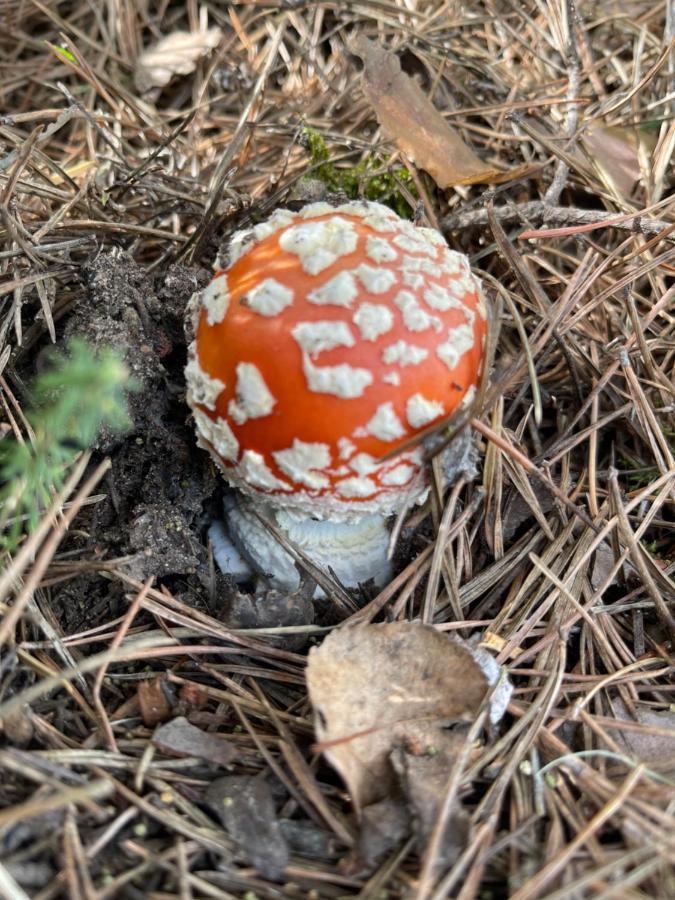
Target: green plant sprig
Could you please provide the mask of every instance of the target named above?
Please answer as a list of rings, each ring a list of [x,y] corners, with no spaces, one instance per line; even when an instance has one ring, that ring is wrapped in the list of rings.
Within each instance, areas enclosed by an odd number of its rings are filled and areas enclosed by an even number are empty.
[[[403,165],[390,166],[390,171],[385,171],[386,159],[373,155],[365,158],[355,166],[339,168],[330,162],[330,152],[322,135],[315,129],[305,125],[302,131],[304,142],[313,166],[312,177],[324,183],[330,191],[343,191],[351,200],[360,197],[387,205],[404,218],[411,219],[414,211],[399,189],[399,183],[403,185],[414,198],[418,196],[417,190],[409,170]]]
[[[103,426],[115,434],[127,430],[131,424],[125,395],[135,387],[123,362],[113,350],[104,348],[96,352],[80,339],[69,341],[66,354],[53,353],[49,370],[36,377],[31,390],[33,409],[26,415],[34,436],[20,441],[9,437],[0,442],[0,546],[11,551],[17,546],[23,532],[33,530],[58,489],[62,486],[72,463],[80,452],[92,445]]]

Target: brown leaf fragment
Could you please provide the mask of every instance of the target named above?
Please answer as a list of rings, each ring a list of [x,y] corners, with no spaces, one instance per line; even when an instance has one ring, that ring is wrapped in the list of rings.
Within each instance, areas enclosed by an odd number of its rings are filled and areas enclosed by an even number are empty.
[[[195,711],[204,709],[209,704],[209,697],[207,692],[201,685],[190,682],[181,687],[178,694],[179,700],[178,708],[180,712],[187,713],[191,713]]]
[[[398,847],[409,836],[411,829],[411,815],[402,797],[390,797],[365,807],[362,813],[359,839],[352,867],[356,871],[358,864],[367,871],[372,871],[382,859]]]
[[[30,743],[34,735],[34,728],[32,718],[32,711],[28,705],[24,705],[6,715],[0,722],[0,732],[3,732],[10,745],[17,747],[25,747]]]
[[[532,518],[533,508],[531,499],[517,489],[517,485],[514,485],[514,489],[508,494],[504,504],[504,510],[502,516],[503,537],[504,541],[510,541],[523,524]],[[554,500],[551,494],[540,481],[533,478],[527,478],[527,484],[533,494],[541,514],[547,516],[554,507]]]
[[[623,701],[617,697],[612,700],[614,715],[618,720],[643,726],[637,729],[612,730],[612,735],[617,743],[624,748],[627,755],[669,777],[675,776],[675,709],[660,711],[640,706],[636,706],[636,720],[630,713]]]
[[[140,682],[137,689],[137,695],[143,723],[149,728],[154,728],[159,724],[168,720],[172,714],[172,710],[166,690],[166,681],[159,676],[151,680]]]
[[[271,589],[248,595],[234,590],[228,598],[227,608],[222,620],[231,629],[257,629],[311,625],[314,620],[314,605],[312,601],[314,586],[313,581],[308,591],[303,584],[297,591],[289,593]],[[266,639],[271,645],[294,651],[301,649],[307,643],[308,635],[301,632],[297,634],[284,634],[273,637],[267,635]]]
[[[593,563],[590,575],[590,583],[593,591],[598,590],[601,585],[606,581],[614,567],[615,563],[615,557],[611,546],[608,541],[603,541],[595,550]],[[618,580],[616,575],[611,583],[614,584]],[[624,571],[627,567],[624,562]]]
[[[249,861],[263,877],[273,880],[279,880],[289,860],[289,850],[276,815],[275,805],[270,786],[262,778],[247,776],[225,776],[214,781],[206,791],[205,800],[218,817],[229,834],[242,850]]]
[[[162,752],[172,755],[186,757],[197,757],[222,766],[229,766],[239,753],[234,746],[218,735],[203,731],[192,724],[184,717],[177,717],[156,729],[152,739],[152,744]]]
[[[460,750],[465,739],[464,728],[450,731],[442,748],[434,748],[433,752],[420,754],[412,753],[401,747],[392,752],[392,764],[399,777],[401,786],[413,816],[413,828],[417,841],[418,850],[421,854],[428,843],[445,797],[449,777],[456,755]],[[456,804],[451,811],[441,842],[436,864],[442,868],[452,865],[466,845],[469,833],[469,816],[460,804]]]
[[[456,185],[493,182],[503,179],[504,173],[485,163],[470,149],[450,126],[417,84],[402,70],[397,56],[360,34],[351,42],[350,49],[363,60],[362,86],[365,96],[373,108],[385,134],[418,166],[428,172],[440,188],[446,188]]]
[[[588,155],[613,185],[619,195],[627,199],[632,198],[636,185],[643,176],[638,155],[641,141],[645,151],[649,153],[654,149],[656,140],[653,134],[643,129],[639,135],[636,129],[609,126],[593,123],[581,133],[581,142]]]
[[[391,751],[398,746],[416,747],[419,752],[445,746],[448,732],[444,730],[449,724],[474,719],[488,690],[488,679],[468,647],[431,627],[415,623],[403,622],[379,625],[366,625],[339,629],[331,633],[320,646],[310,652],[306,675],[310,698],[315,711],[315,726],[320,747],[346,783],[357,811],[391,794],[396,781],[390,760]]]
[[[339,844],[332,833],[319,828],[312,820],[302,820],[280,819],[280,825],[282,833],[289,846],[291,851],[307,858],[324,860],[335,859],[339,856],[338,848]]]

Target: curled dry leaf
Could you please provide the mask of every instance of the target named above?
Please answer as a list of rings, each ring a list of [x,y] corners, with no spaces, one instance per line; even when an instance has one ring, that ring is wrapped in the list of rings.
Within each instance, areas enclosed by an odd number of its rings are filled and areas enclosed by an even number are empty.
[[[447,726],[473,720],[501,669],[486,651],[479,651],[428,626],[403,622],[380,625],[366,625],[336,630],[309,654],[307,682],[311,701],[315,711],[317,737],[322,750],[346,783],[357,811],[388,796],[396,786],[396,776],[391,759],[392,751],[401,747],[413,754],[444,754],[455,757],[458,747],[458,735]],[[491,709],[493,720],[502,712],[511,689],[505,681],[507,692],[498,685],[499,705]]]
[[[612,702],[615,719],[643,727],[612,730],[612,734],[617,744],[622,747],[627,755],[671,778],[675,777],[675,708],[659,711],[640,706],[636,707],[636,718],[635,720],[621,699],[617,697]]]
[[[314,605],[311,599],[314,591],[314,582],[307,588],[303,583],[300,589],[289,593],[270,589],[251,594],[243,593],[236,590],[226,591],[226,610],[223,616],[223,620],[227,627],[235,629],[260,629],[311,625],[314,620]],[[289,650],[299,650],[307,643],[308,635],[301,632],[297,634],[281,635],[267,638],[270,645]]]
[[[645,154],[651,154],[657,144],[655,135],[643,129],[639,132],[635,129],[609,126],[593,123],[581,133],[581,142],[588,155],[613,185],[619,195],[627,199],[633,196],[636,185],[642,176],[639,159],[640,145]]]
[[[152,728],[169,719],[173,713],[167,692],[168,688],[165,680],[159,676],[151,680],[140,682],[137,689],[137,697],[143,721],[147,727]]]
[[[140,54],[136,62],[134,77],[135,85],[139,91],[145,91],[155,87],[164,87],[174,75],[188,75],[195,69],[198,59],[214,49],[221,42],[222,32],[220,28],[215,27],[208,29],[191,32],[177,31],[163,38],[157,43]]]
[[[362,86],[366,97],[372,106],[385,133],[415,164],[426,171],[441,188],[464,184],[491,183],[504,179],[504,173],[485,163],[466,145],[416,83],[402,71],[397,56],[362,35],[358,35],[350,45],[350,49],[363,60]]]
[[[452,768],[455,753],[460,752],[464,737],[459,730],[452,733],[455,745],[448,744],[441,753],[416,755],[398,748],[392,755],[392,763],[397,773],[412,815],[414,832],[420,851],[426,846],[436,825],[441,808],[445,800],[449,772]],[[469,815],[460,804],[455,804],[450,813],[440,846],[436,864],[444,866],[453,865],[466,843],[469,833]]]
[[[225,776],[211,783],[205,794],[205,801],[218,817],[229,834],[238,845],[249,861],[263,877],[273,880],[279,880],[289,860],[289,849],[276,814],[275,803],[270,786],[259,777],[247,776]]]
[[[10,745],[17,747],[25,747],[30,743],[34,735],[34,727],[32,717],[32,711],[29,705],[25,705],[4,716],[0,723],[0,732],[3,732]]]
[[[407,838],[411,830],[411,818],[409,810],[401,801],[400,797],[389,797],[365,807],[362,812],[360,832],[356,852],[347,864],[343,864],[343,870],[357,872],[364,869],[367,871],[372,869]]]
[[[152,744],[164,753],[181,757],[197,757],[222,766],[228,766],[238,755],[237,749],[225,739],[215,734],[203,731],[190,723],[185,717],[177,717],[156,729],[152,738]]]

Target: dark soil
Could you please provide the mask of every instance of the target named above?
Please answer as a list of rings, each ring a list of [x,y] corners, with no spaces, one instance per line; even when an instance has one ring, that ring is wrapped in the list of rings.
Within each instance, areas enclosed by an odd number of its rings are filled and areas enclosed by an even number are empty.
[[[185,397],[183,370],[186,358],[186,342],[183,326],[184,310],[193,292],[203,286],[210,276],[206,269],[174,265],[153,279],[123,250],[99,254],[84,270],[85,287],[64,327],[64,339],[76,335],[85,338],[92,346],[114,346],[122,355],[137,385],[129,398],[133,428],[122,438],[103,433],[95,450],[110,457],[113,464],[105,482],[105,497],[86,512],[77,534],[64,546],[104,560],[126,557],[119,568],[140,582],[154,576],[156,584],[165,583],[181,594],[185,589],[201,597],[211,580],[204,531],[217,505],[219,483],[209,457],[197,449]],[[120,602],[123,586],[87,572],[53,590],[53,603],[66,633],[96,626]],[[93,610],[90,597],[99,598]]]

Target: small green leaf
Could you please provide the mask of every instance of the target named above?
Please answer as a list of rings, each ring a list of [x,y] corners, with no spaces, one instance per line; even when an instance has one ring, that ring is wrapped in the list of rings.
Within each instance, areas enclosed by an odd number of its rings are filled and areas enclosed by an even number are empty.
[[[76,58],[71,51],[64,47],[60,45],[56,45],[46,40],[43,42],[46,44],[58,55],[77,65],[79,65]]]

